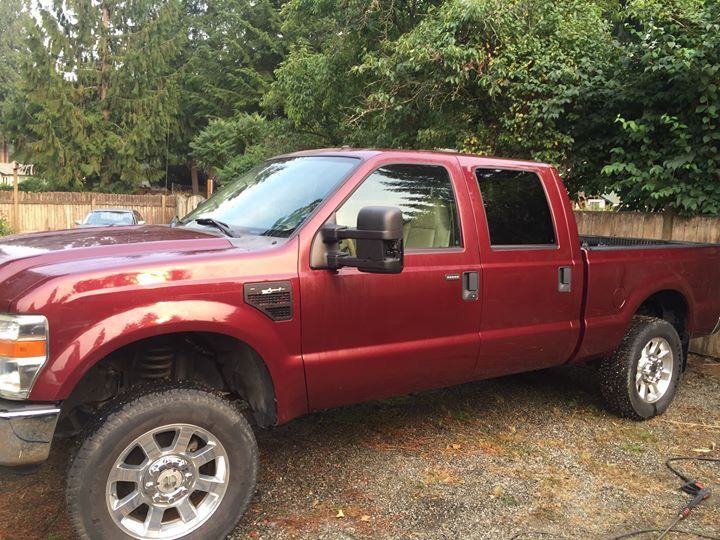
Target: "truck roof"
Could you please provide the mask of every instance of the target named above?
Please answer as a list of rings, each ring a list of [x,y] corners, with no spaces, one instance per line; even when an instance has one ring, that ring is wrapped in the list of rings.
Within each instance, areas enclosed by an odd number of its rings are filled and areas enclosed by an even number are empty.
[[[552,167],[548,164],[529,160],[511,159],[477,155],[448,150],[412,150],[365,148],[338,147],[307,150],[289,153],[277,157],[322,156],[350,156],[365,160],[382,154],[395,156],[400,159],[411,157],[434,156],[452,156],[460,158],[468,158],[482,160],[483,165],[491,167],[495,165],[499,167],[516,166],[530,166],[534,168],[541,168]]]

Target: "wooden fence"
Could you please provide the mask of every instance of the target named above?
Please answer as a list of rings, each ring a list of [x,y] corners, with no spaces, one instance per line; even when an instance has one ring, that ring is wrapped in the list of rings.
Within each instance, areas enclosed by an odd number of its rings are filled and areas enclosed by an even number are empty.
[[[578,228],[581,234],[686,241],[720,243],[720,218],[701,217],[687,218],[678,217],[671,214],[654,214],[635,212],[619,212],[581,211],[575,213]],[[711,356],[720,357],[720,335],[693,340],[691,348],[694,352]],[[707,269],[716,273],[719,269]],[[720,295],[720,290],[715,293]]]
[[[76,220],[83,219],[90,210],[97,208],[119,207],[137,210],[148,224],[167,224],[175,215],[182,216],[195,207],[202,198],[198,196],[174,195],[156,195],[152,194],[140,195],[110,194],[99,193],[47,192],[40,193],[0,191],[0,215],[5,217],[14,232],[30,232],[74,228]]]

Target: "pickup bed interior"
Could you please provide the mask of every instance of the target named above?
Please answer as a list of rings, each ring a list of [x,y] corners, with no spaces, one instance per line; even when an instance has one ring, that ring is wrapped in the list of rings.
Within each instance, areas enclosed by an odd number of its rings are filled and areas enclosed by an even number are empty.
[[[633,248],[641,249],[663,247],[687,247],[710,246],[710,244],[692,242],[676,241],[623,237],[600,236],[594,235],[580,235],[581,248],[594,249]]]

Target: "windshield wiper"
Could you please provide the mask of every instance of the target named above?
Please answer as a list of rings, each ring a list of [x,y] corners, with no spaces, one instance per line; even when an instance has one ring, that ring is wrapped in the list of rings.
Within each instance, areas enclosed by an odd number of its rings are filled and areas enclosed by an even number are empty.
[[[228,224],[221,221],[210,218],[197,218],[193,220],[193,221],[201,225],[211,226],[217,228],[225,234],[230,237],[235,237],[234,231]]]

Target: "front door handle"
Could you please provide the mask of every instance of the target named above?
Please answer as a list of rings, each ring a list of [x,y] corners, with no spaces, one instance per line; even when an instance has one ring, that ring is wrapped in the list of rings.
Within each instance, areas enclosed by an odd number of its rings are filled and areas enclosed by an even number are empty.
[[[475,271],[468,271],[462,273],[462,297],[464,301],[476,301],[479,297],[479,272]]]
[[[571,292],[572,284],[572,271],[571,267],[567,266],[563,266],[558,268],[558,292]]]

